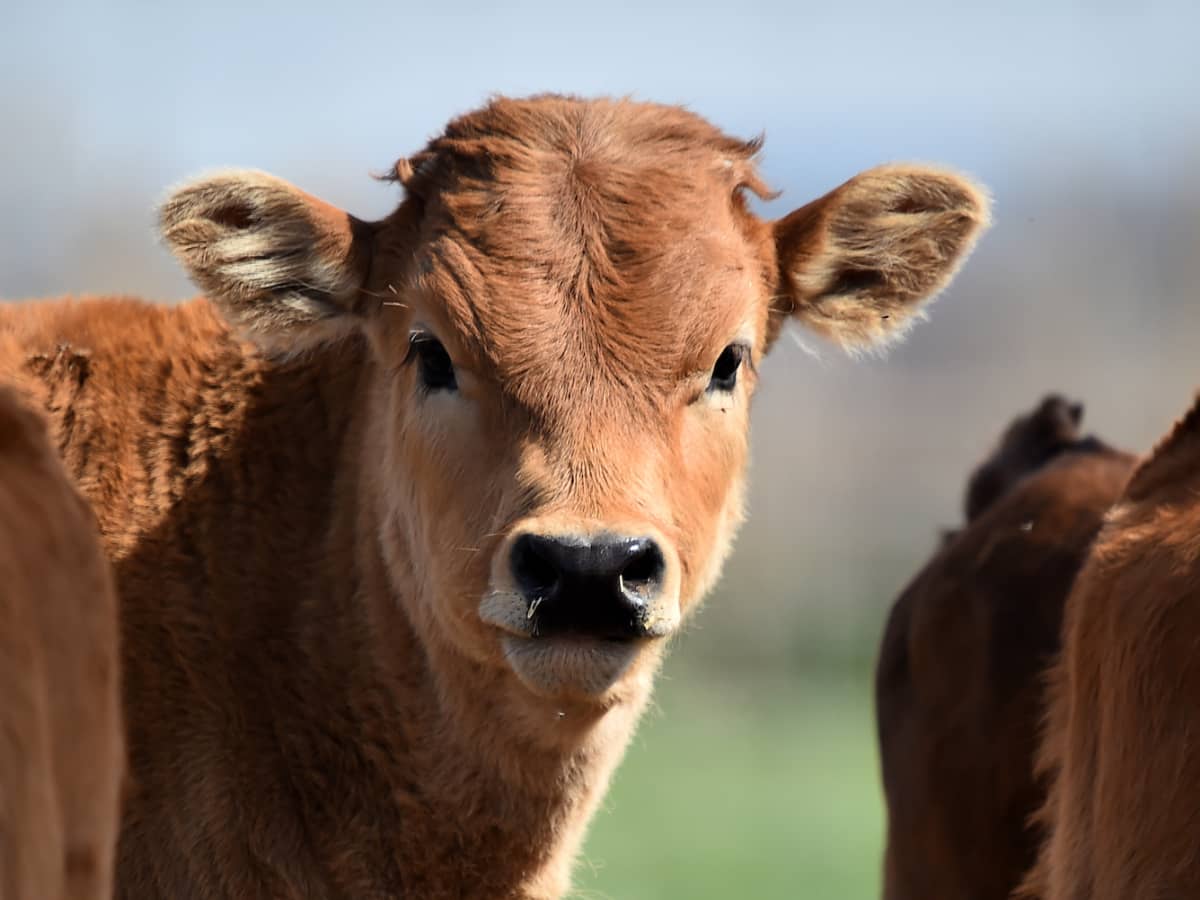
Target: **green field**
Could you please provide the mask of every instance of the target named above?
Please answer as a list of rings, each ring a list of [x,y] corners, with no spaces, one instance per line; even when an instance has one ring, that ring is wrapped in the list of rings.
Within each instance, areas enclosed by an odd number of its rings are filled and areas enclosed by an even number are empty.
[[[784,900],[853,900],[878,897],[882,819],[869,688],[864,678],[830,683],[802,676],[743,683],[701,681],[668,667],[664,680],[594,824],[576,875],[577,898],[623,900]]]

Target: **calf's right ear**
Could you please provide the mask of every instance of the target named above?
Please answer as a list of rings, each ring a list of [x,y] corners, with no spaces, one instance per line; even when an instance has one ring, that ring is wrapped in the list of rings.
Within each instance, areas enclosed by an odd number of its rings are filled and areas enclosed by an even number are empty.
[[[194,280],[236,328],[271,352],[292,354],[346,335],[359,326],[366,312],[363,289],[369,268],[374,227],[276,178],[254,171],[232,171],[195,181],[173,192],[160,208],[160,227],[164,240]]]

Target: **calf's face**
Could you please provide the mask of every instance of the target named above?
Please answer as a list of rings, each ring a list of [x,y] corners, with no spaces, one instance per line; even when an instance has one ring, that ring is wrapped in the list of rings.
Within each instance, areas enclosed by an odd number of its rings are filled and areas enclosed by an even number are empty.
[[[961,177],[923,168],[892,166],[870,171],[775,223],[750,213],[745,194],[765,192],[752,166],[756,146],[727,138],[699,118],[672,107],[543,99],[497,102],[454,123],[419,155],[396,166],[407,197],[384,222],[365,224],[267,175],[230,172],[184,187],[166,202],[161,216],[167,241],[226,315],[270,352],[293,354],[356,332],[373,360],[365,479],[377,500],[378,539],[396,588],[425,639],[451,645],[476,662],[513,674],[534,695],[607,703],[653,669],[664,642],[714,581],[741,516],[749,408],[760,361],[789,317],[852,349],[876,345],[899,335],[951,276],[986,222],[986,200]]]

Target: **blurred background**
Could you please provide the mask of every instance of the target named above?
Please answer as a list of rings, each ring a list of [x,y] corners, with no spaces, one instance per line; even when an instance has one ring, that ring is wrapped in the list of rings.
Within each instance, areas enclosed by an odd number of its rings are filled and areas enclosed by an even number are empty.
[[[724,579],[669,659],[657,697],[592,831],[578,875],[579,898],[868,898],[878,893],[882,820],[869,686],[873,657],[889,603],[932,550],[939,528],[957,523],[964,478],[1011,416],[1054,389],[1085,401],[1089,426],[1112,442],[1143,451],[1184,411],[1200,378],[1200,69],[1196,49],[1200,4],[1022,0],[975,9],[958,2],[737,3],[733,5],[527,2],[422,4],[297,0],[286,3],[6,2],[0,13],[0,298],[115,291],[173,300],[192,291],[155,238],[152,210],[168,185],[207,169],[233,165],[267,169],[364,217],[383,215],[397,202],[397,189],[369,179],[493,92],[619,94],[686,104],[736,135],[767,134],[762,171],[783,196],[762,209],[779,216],[871,165],[888,160],[938,161],[978,176],[995,195],[995,226],[926,324],[884,359],[847,360],[815,340],[782,341],[767,364],[755,407],[751,513]]]

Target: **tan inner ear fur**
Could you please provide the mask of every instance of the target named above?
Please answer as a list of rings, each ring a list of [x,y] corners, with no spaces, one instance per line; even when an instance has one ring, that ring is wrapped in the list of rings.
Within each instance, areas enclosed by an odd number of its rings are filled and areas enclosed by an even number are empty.
[[[772,337],[791,315],[819,334],[851,350],[881,345],[901,337],[922,314],[922,307],[948,284],[989,222],[989,201],[983,190],[964,177],[942,170],[908,165],[887,165],[868,170],[776,223],[781,289],[773,310]]]
[[[160,209],[160,226],[165,241],[201,289],[207,293],[234,325],[259,343],[293,351],[334,339],[353,329],[356,315],[363,312],[360,292],[369,268],[373,227],[271,175],[252,171],[233,171],[198,180],[175,191]]]

